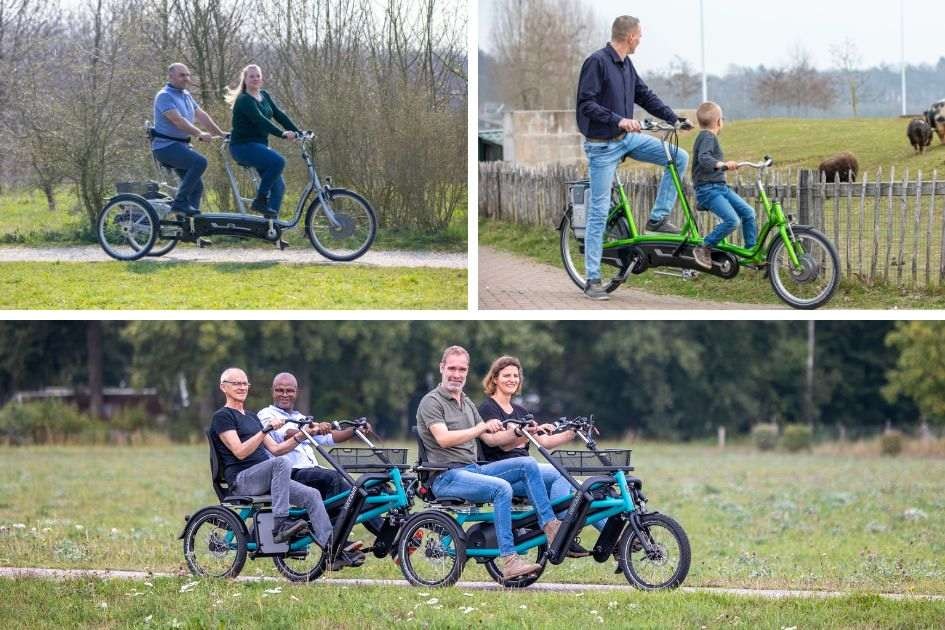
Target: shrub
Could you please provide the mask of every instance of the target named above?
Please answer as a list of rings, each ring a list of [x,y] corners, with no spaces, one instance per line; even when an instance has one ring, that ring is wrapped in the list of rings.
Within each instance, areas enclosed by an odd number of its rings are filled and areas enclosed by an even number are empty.
[[[903,446],[903,436],[901,432],[893,429],[888,429],[880,436],[880,453],[883,455],[895,456],[901,453]]]
[[[62,444],[72,442],[94,443],[106,441],[107,429],[105,424],[80,411],[74,406],[55,399],[50,399],[23,403],[11,402],[0,408],[0,432],[11,444]]]
[[[789,424],[785,426],[782,438],[782,443],[785,449],[790,452],[798,452],[802,450],[810,450],[813,440],[813,432],[811,426],[804,424]]]
[[[772,423],[759,423],[752,427],[751,433],[753,441],[758,450],[764,451],[768,451],[772,450],[776,447],[778,439],[778,428],[776,424]]]

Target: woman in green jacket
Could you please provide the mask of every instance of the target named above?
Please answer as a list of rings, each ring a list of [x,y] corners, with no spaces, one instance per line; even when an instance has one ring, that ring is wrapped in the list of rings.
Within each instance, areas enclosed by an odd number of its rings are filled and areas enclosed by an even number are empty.
[[[285,191],[285,185],[282,175],[285,165],[285,158],[268,146],[268,135],[294,140],[300,131],[285,113],[281,111],[268,93],[262,89],[263,79],[260,67],[252,63],[242,70],[238,89],[230,89],[226,99],[232,106],[232,126],[229,149],[236,162],[256,169],[261,179],[256,196],[252,203],[252,209],[272,218],[277,218]],[[282,128],[273,123],[273,118]]]

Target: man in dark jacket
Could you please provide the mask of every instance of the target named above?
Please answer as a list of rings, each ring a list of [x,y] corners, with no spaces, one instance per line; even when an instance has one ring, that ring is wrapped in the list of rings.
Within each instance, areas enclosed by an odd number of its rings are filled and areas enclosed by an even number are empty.
[[[620,15],[613,23],[611,41],[603,48],[590,55],[582,66],[577,93],[577,122],[581,133],[585,136],[584,149],[589,161],[591,200],[588,209],[585,236],[586,295],[592,299],[607,300],[607,294],[601,286],[600,274],[603,240],[612,184],[616,169],[624,154],[639,161],[667,166],[667,158],[659,139],[640,134],[641,124],[633,118],[634,104],[638,104],[651,114],[669,123],[684,122],[650,90],[637,74],[629,56],[635,52],[642,36],[642,31],[638,18]],[[679,233],[679,228],[666,221],[678,197],[668,168],[663,176],[646,228],[650,231]],[[680,148],[676,156],[679,173],[685,173],[689,155]]]

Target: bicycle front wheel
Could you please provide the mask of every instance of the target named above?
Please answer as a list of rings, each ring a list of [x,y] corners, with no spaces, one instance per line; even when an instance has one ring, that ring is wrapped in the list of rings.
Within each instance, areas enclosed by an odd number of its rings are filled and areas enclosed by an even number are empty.
[[[642,590],[652,590],[671,589],[680,586],[687,576],[691,561],[691,551],[687,535],[681,526],[670,517],[656,513],[643,515],[640,520],[640,531],[650,547],[648,551],[633,527],[627,527],[619,540],[617,549],[618,565],[631,585]]]
[[[806,227],[795,227],[793,246],[800,264],[795,266],[789,256],[783,240],[779,237],[772,245],[768,254],[769,278],[773,289],[777,296],[790,306],[799,309],[815,309],[827,303],[833,295],[839,283],[841,271],[838,255],[834,246],[827,237],[815,229]]]
[[[327,555],[323,549],[313,542],[304,549],[288,553],[284,556],[273,556],[273,562],[279,572],[289,580],[295,582],[307,582],[317,580],[324,572],[327,565]]]
[[[569,277],[583,291],[586,284],[584,241],[575,236],[571,223],[571,216],[569,212],[563,220],[560,229],[560,251],[564,267]],[[601,262],[601,279],[602,287],[609,293],[617,289],[622,281],[617,279],[622,271],[616,260],[609,260],[605,251],[605,257]]]
[[[325,257],[335,261],[352,261],[363,255],[371,246],[375,240],[377,228],[377,219],[374,210],[366,200],[356,193],[343,189],[330,189],[325,191],[313,201],[307,212],[305,226],[306,233],[314,248]]]

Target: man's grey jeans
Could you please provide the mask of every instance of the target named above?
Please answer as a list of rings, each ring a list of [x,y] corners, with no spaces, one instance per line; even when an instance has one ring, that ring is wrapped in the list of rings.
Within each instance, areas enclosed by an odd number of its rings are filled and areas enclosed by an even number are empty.
[[[307,511],[317,543],[324,548],[329,544],[333,530],[319,491],[291,480],[292,465],[288,458],[276,457],[237,473],[233,490],[234,494],[256,495],[271,494],[273,515],[277,518],[288,516],[290,504],[303,508]]]

